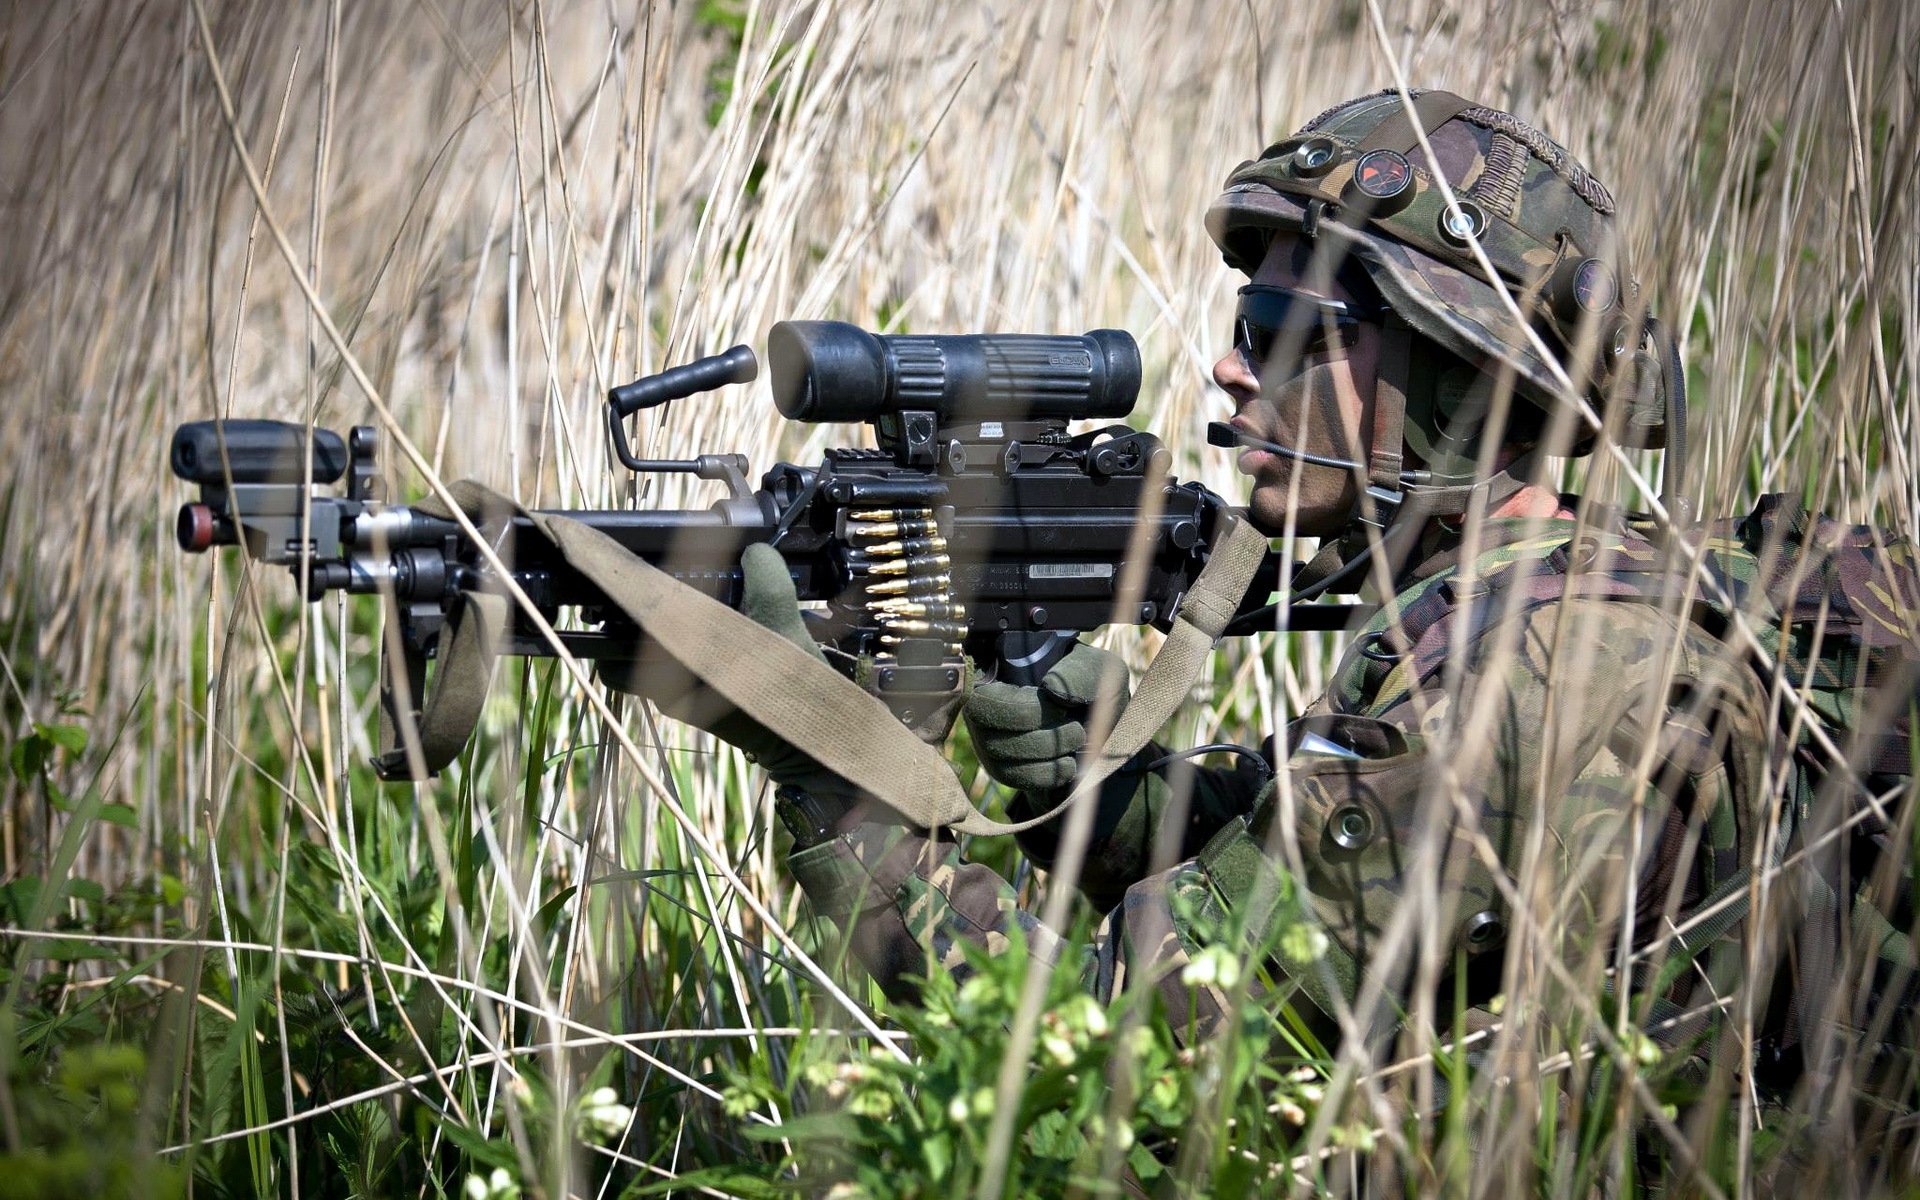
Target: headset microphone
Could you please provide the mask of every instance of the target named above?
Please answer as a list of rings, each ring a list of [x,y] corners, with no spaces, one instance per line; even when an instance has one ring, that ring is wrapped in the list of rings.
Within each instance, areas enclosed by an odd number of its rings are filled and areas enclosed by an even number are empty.
[[[1245,447],[1312,464],[1365,474],[1366,468],[1359,463],[1315,454],[1255,437],[1233,427],[1228,422],[1210,422],[1206,430],[1209,444],[1221,448]]]

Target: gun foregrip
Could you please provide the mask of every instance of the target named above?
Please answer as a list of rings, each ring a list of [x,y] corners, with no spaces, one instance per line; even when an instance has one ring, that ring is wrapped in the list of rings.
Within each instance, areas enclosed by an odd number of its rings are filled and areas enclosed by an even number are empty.
[[[297,484],[307,478],[309,461],[314,484],[332,484],[344,475],[350,463],[346,442],[339,434],[315,427],[309,441],[307,426],[292,423],[258,419],[189,422],[177,427],[170,449],[170,465],[177,478],[205,486],[222,487],[230,480],[237,484]]]

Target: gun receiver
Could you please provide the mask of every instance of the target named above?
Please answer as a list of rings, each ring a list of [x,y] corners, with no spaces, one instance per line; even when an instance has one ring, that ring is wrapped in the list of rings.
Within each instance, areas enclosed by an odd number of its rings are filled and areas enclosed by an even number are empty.
[[[1069,434],[1073,419],[1125,417],[1137,398],[1141,361],[1131,336],[1111,329],[1071,338],[1021,335],[884,336],[832,322],[780,322],[770,333],[773,391],[780,412],[799,421],[868,421],[878,447],[830,449],[816,465],[775,464],[750,491],[741,455],[649,461],[633,457],[623,423],[633,413],[755,376],[758,362],[744,345],[612,390],[607,403],[613,453],[634,471],[680,471],[727,482],[730,493],[708,509],[553,511],[592,527],[681,582],[737,608],[740,553],[752,542],[771,543],[789,567],[812,629],[833,664],[865,685],[910,724],[959,692],[968,656],[1012,680],[1036,681],[1083,633],[1114,621],[1165,627],[1206,561],[1228,503],[1201,485],[1166,478],[1168,453],[1155,437],[1118,424]],[[178,517],[178,544],[189,553],[237,543],[255,560],[289,567],[310,601],[332,591],[385,596],[395,608],[416,699],[450,612],[462,594],[506,589],[454,521],[373,499],[375,431],[360,426],[347,437],[273,421],[200,421],[179,427],[171,450],[174,473],[202,490]],[[560,638],[571,654],[598,660],[611,677],[647,670],[652,651],[599,590],[572,569],[524,515],[487,530],[513,579],[550,623],[571,611]],[[524,656],[550,653],[525,613],[515,612],[503,651]],[[1254,615],[1277,585],[1278,563],[1271,554],[1241,611]],[[324,490],[345,476],[344,496]]]

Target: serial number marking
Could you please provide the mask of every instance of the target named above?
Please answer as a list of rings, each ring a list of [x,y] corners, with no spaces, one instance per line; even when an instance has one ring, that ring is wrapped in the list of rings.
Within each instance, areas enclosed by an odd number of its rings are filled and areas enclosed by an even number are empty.
[[[1028,566],[1029,577],[1035,579],[1096,579],[1111,578],[1115,570],[1114,565],[1109,563],[1035,563]]]

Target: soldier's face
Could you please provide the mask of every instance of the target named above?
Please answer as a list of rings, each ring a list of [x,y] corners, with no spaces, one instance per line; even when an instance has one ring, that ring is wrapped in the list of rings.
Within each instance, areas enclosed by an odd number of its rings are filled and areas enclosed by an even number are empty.
[[[1236,319],[1236,346],[1213,366],[1213,377],[1235,406],[1231,425],[1254,437],[1317,455],[1362,463],[1366,462],[1366,432],[1370,430],[1379,339],[1378,326],[1364,319],[1336,329],[1337,309],[1327,308],[1323,319],[1315,319],[1312,297],[1360,307],[1362,300],[1341,283],[1323,254],[1331,248],[1283,231],[1276,235],[1249,283],[1301,295],[1289,305],[1285,294],[1273,291],[1241,302],[1247,320]],[[1253,479],[1248,508],[1256,526],[1277,537],[1289,527],[1303,536],[1327,536],[1341,531],[1361,487],[1355,472],[1246,448],[1237,458],[1238,469]],[[1262,317],[1264,313],[1286,313],[1284,322],[1274,317]]]

